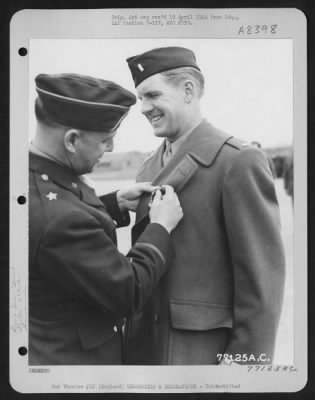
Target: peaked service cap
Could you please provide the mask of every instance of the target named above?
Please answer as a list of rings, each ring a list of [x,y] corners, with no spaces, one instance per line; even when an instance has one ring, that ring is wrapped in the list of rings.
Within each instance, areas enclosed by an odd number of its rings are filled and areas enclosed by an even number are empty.
[[[189,49],[181,47],[164,47],[162,48],[157,48],[146,52],[142,54],[127,58],[127,62],[129,67],[136,87],[144,80],[153,75],[169,70],[181,67],[193,67],[200,71],[200,69],[197,64],[195,54]]]
[[[47,116],[48,119],[69,127],[90,131],[105,132],[111,132],[117,129],[132,105],[136,103],[136,98],[134,94],[114,82],[77,74],[69,73],[51,75],[45,74],[40,74],[35,78],[36,88],[38,95],[34,106]]]

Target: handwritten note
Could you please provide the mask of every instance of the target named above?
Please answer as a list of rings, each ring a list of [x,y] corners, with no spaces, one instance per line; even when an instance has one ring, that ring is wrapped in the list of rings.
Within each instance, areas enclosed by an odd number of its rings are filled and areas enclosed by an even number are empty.
[[[17,333],[25,332],[27,329],[27,310],[26,291],[26,287],[27,283],[17,275],[15,267],[10,267],[10,292],[11,296],[10,307],[10,328],[12,332]]]

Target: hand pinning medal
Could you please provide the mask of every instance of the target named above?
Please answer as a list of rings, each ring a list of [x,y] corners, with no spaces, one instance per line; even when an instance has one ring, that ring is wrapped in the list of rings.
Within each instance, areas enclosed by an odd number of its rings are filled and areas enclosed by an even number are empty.
[[[165,192],[165,188],[162,186],[159,187],[151,193],[151,197],[149,202],[148,207],[151,208],[152,203],[156,195],[157,191],[160,191],[162,196],[162,199]]]

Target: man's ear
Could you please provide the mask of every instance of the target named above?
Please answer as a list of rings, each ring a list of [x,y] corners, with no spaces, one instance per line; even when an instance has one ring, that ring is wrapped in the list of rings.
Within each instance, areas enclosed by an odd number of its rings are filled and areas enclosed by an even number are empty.
[[[72,153],[75,153],[76,151],[76,147],[78,140],[80,137],[80,131],[75,129],[70,129],[66,131],[64,135],[64,145],[67,150]]]
[[[190,103],[193,98],[195,92],[195,88],[194,83],[190,80],[186,80],[184,83],[185,98],[185,102]]]

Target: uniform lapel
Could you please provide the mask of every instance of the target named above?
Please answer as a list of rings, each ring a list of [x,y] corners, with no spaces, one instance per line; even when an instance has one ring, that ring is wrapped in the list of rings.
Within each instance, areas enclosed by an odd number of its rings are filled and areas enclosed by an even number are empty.
[[[138,175],[137,181],[151,181],[153,185],[157,186],[164,185],[170,185],[174,187],[175,192],[179,192],[184,186],[197,169],[198,167],[197,163],[187,154],[187,150],[183,143],[183,145],[171,159],[165,167],[156,168],[160,163],[161,156],[163,152],[163,144],[150,161],[142,174]],[[147,194],[142,196],[137,209],[136,218],[136,223],[148,214],[148,206],[151,196]]]
[[[187,143],[188,154],[193,158],[200,164],[205,167],[210,167],[214,162],[218,154],[221,150],[223,146],[232,136],[216,128],[208,122],[204,120],[195,130],[188,138]]]
[[[137,181],[151,181],[153,185],[163,185],[167,184],[173,186],[176,193],[179,193],[187,184],[196,171],[201,166],[206,167],[210,167],[224,144],[231,136],[217,129],[204,120],[200,123],[182,144],[178,150],[165,167],[162,167],[162,155],[165,147],[164,142],[153,155],[145,164],[143,169],[138,176]],[[149,209],[148,204],[150,199],[150,195],[144,195],[140,201],[137,209],[136,224],[140,223],[148,214]]]

